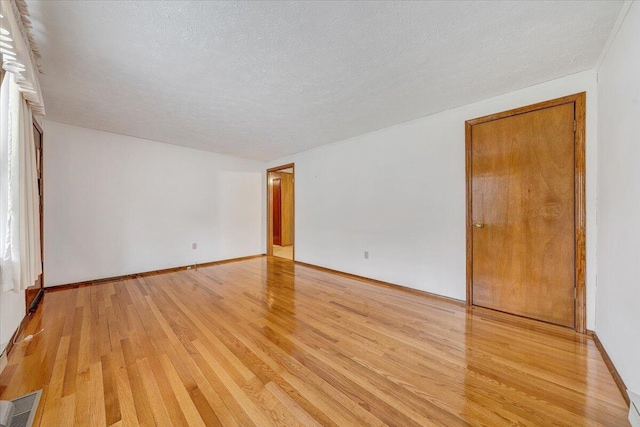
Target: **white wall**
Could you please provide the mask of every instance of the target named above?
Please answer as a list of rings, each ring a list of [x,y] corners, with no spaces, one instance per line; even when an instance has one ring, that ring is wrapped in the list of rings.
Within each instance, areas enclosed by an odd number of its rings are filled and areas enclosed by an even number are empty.
[[[3,352],[11,337],[18,328],[26,313],[25,298],[25,291],[14,292],[4,292],[0,293],[0,353]]]
[[[634,2],[631,7],[598,72],[599,131],[598,226],[598,255],[597,334],[626,384],[630,390],[640,393],[640,301],[640,4]]]
[[[587,71],[371,133],[270,162],[270,167],[295,161],[296,221],[295,251],[297,260],[410,287],[462,300],[466,298],[465,199],[465,120],[583,91],[587,92],[586,144],[587,164],[587,324],[591,330],[594,326],[595,296],[596,132],[597,103],[595,71]],[[369,250],[370,260],[365,260],[362,253]]]
[[[45,287],[89,280],[263,253],[263,163],[63,124],[44,120],[45,223]],[[192,242],[199,244],[197,250],[192,250]]]

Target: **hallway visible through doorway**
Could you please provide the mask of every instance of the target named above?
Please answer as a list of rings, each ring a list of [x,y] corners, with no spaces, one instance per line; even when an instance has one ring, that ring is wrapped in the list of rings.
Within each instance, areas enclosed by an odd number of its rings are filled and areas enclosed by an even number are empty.
[[[267,177],[268,212],[267,219],[267,255],[268,255],[294,260],[294,165],[291,164],[267,170]]]

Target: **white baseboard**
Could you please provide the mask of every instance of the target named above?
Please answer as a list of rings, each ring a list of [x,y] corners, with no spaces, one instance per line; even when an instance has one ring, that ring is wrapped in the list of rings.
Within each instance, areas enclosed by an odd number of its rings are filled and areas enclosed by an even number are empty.
[[[8,364],[7,355],[5,351],[3,350],[2,354],[0,356],[0,375],[4,369],[7,365]]]
[[[629,420],[632,427],[640,427],[640,395],[634,393],[628,390],[627,391],[628,395],[630,399],[630,403]]]

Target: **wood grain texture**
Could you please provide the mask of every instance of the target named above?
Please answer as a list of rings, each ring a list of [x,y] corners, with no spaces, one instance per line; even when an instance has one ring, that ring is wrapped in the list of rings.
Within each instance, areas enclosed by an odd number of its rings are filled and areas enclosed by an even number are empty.
[[[586,92],[574,95],[575,118],[576,122],[575,141],[575,221],[576,228],[575,235],[575,282],[576,291],[575,312],[575,328],[578,332],[586,333],[587,316],[586,309],[586,231],[586,113]]]
[[[626,425],[627,407],[591,337],[563,328],[478,308],[469,309],[458,304],[311,268],[271,256],[208,267],[84,286],[48,293],[23,334],[46,330],[29,342],[16,346],[0,379],[0,398],[8,399],[42,387],[43,395],[35,425],[126,425],[321,426],[562,425]]]
[[[271,195],[272,205],[271,203],[272,211],[272,222],[271,222],[273,245],[282,245],[282,180],[278,177],[274,177],[270,179],[272,196]],[[280,174],[273,174],[276,175]]]
[[[293,215],[293,192],[294,178],[292,173],[279,173],[281,180],[281,222],[282,220],[281,228],[282,232],[281,235],[281,246],[288,246],[293,244],[293,234],[294,230]]]
[[[472,222],[485,224],[482,228],[473,227],[473,304],[570,327],[574,326],[574,130],[574,104],[562,105],[475,125],[472,132]]]
[[[572,327],[583,334],[586,330],[586,257],[585,224],[586,219],[584,143],[585,119],[585,94],[581,93],[466,121],[467,228],[467,304],[478,304]],[[566,263],[572,262],[572,287],[561,295],[550,295],[548,291],[558,279],[557,269],[561,258],[567,258]],[[474,278],[479,269],[474,264],[475,253],[484,257],[485,264],[492,263],[493,271],[484,270],[483,275],[499,287],[479,294],[474,288]],[[561,219],[569,226],[568,208],[572,208],[572,248],[568,247],[569,235],[566,229],[562,244],[557,244]],[[490,214],[502,214],[497,224],[478,219],[486,207]],[[526,295],[532,282],[547,282],[539,295]],[[562,107],[567,118],[562,131],[553,116]],[[495,244],[501,247],[486,247],[477,239],[489,240],[502,232]],[[484,138],[485,152],[474,150],[474,140]],[[560,160],[559,139],[564,137],[566,156]],[[562,186],[560,178],[566,185],[571,178],[572,195],[567,191],[559,191]],[[486,222],[485,228],[473,227],[476,222]],[[528,150],[523,143],[528,138],[531,143]],[[555,250],[560,256],[549,256],[550,251]],[[530,195],[537,191],[538,201]],[[547,305],[548,313],[539,313]],[[480,160],[474,160],[474,154],[479,154]],[[527,121],[537,115],[542,117]],[[572,146],[569,151],[569,138]]]
[[[289,246],[293,244],[293,234],[294,230],[293,215],[294,211],[293,204],[293,191],[294,179],[292,173],[278,172],[269,172],[269,178],[271,185],[272,214],[273,244],[281,246]]]
[[[472,125],[468,120],[465,124],[465,173],[466,183],[465,193],[466,199],[466,231],[466,303],[471,308],[473,299],[473,230],[472,197]]]

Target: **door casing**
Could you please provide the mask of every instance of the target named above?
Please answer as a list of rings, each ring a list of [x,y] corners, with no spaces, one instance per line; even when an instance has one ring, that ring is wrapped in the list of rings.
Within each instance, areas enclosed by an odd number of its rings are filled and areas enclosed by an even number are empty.
[[[273,256],[273,241],[272,220],[273,222],[272,213],[272,203],[273,205],[271,186],[270,178],[271,172],[278,172],[278,171],[291,168],[293,171],[293,190],[292,197],[293,213],[292,218],[294,226],[292,232],[293,256],[293,260],[295,260],[295,250],[296,246],[295,241],[295,164],[291,163],[276,167],[267,169],[266,174],[266,185],[267,197],[266,210],[267,208],[266,216],[267,222],[266,226],[267,236],[266,235],[267,241],[266,255]]]
[[[274,245],[282,245],[282,211],[281,178],[274,178],[270,181],[272,188],[272,222],[271,220],[272,228],[272,237]]]
[[[41,299],[44,293],[44,279],[45,275],[44,266],[44,163],[44,134],[41,126],[34,118],[32,121],[34,130],[39,136],[39,149],[36,150],[36,160],[39,160],[39,164],[36,162],[39,167],[38,173],[39,197],[39,218],[40,240],[40,248],[42,272],[39,277],[38,282],[39,286],[33,285],[28,287],[25,291],[25,302],[27,314],[30,315],[36,310]]]
[[[555,99],[469,120],[465,122],[466,147],[465,151],[466,169],[466,278],[467,285],[466,300],[467,307],[473,307],[473,229],[472,206],[472,157],[472,129],[474,125],[569,103],[573,103],[575,110],[575,137],[574,141],[575,157],[575,223],[575,309],[575,320],[574,329],[580,333],[586,333],[586,213],[585,184],[586,180],[585,149],[585,133],[586,93],[583,92]]]

